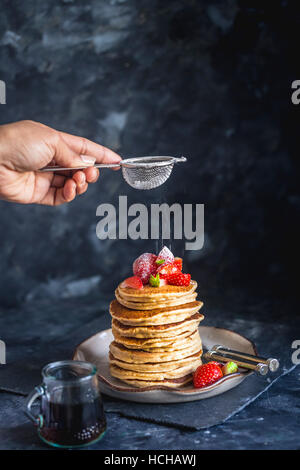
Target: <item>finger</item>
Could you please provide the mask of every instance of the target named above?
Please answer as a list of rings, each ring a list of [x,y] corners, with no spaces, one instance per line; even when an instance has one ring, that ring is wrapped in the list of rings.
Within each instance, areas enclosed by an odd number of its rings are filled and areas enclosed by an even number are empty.
[[[62,137],[59,137],[54,148],[55,152],[55,160],[56,164],[62,167],[66,167],[71,169],[75,167],[80,167],[80,168],[84,167],[93,166],[96,160],[95,157],[90,157],[83,155],[82,156],[78,153],[69,147],[69,146]]]
[[[94,183],[98,180],[99,176],[99,171],[97,168],[91,167],[84,170],[83,170],[85,174],[86,178],[86,181],[89,183]]]
[[[72,177],[75,182],[77,187],[79,187],[83,186],[86,182],[86,176],[84,172],[80,170],[74,173]]]
[[[51,187],[44,198],[39,203],[46,205],[55,206],[63,204],[67,202],[71,202],[75,198],[76,194],[76,183],[72,179],[68,179],[63,187],[59,188]]]
[[[73,180],[75,181],[76,185],[76,194],[79,195],[83,194],[87,189],[88,185],[86,181],[86,176],[84,172],[82,171],[77,171],[73,176]]]
[[[83,194],[86,190],[88,186],[88,185],[86,182],[86,176],[84,172],[80,171],[77,171],[73,176],[73,180],[75,181],[76,185],[76,194],[78,195]]]
[[[76,194],[76,184],[74,180],[72,179],[68,179],[65,184],[63,188],[61,189],[62,193],[63,194],[59,195],[58,201],[59,204],[64,203],[59,201],[70,202],[75,198]]]
[[[59,174],[55,174],[54,172],[53,177],[53,178],[51,182],[51,186],[57,188],[63,187],[66,180],[66,177]]]
[[[111,150],[101,145],[91,141],[83,137],[76,136],[69,134],[61,132],[60,134],[70,148],[75,152],[80,155],[86,155],[94,157],[98,163],[117,163],[121,160],[120,156]]]
[[[76,194],[79,195],[80,195],[86,192],[88,188],[88,183],[85,183],[83,186],[77,187]]]

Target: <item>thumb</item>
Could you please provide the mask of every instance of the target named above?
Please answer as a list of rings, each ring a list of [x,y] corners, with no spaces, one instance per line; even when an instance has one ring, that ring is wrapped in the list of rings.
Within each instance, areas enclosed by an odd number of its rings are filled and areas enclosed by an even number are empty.
[[[74,150],[73,151],[61,137],[56,144],[54,159],[57,165],[64,167],[70,168],[70,169],[78,167],[86,167],[93,166],[96,160],[95,158],[90,156],[77,154]]]

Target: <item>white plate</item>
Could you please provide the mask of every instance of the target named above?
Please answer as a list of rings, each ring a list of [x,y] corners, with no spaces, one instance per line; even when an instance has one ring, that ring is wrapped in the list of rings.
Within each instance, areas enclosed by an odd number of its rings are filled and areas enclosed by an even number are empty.
[[[113,397],[137,402],[156,403],[170,403],[194,401],[215,396],[225,392],[236,386],[252,373],[251,371],[246,371],[241,368],[239,372],[223,377],[210,386],[200,389],[196,389],[190,384],[180,389],[172,389],[165,387],[149,387],[141,389],[133,387],[110,375],[108,356],[110,342],[114,339],[110,328],[98,333],[82,342],[76,349],[73,356],[73,360],[78,360],[87,361],[93,363],[97,366],[100,386],[102,393]],[[215,344],[220,344],[231,349],[251,354],[257,355],[255,345],[248,339],[233,331],[214,327],[204,326],[200,326],[199,330],[204,349],[211,349]]]

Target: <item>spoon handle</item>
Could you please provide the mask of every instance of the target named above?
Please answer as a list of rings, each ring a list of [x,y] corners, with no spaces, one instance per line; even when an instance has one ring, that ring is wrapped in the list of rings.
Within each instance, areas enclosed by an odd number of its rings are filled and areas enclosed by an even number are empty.
[[[231,356],[235,356],[240,359],[242,360],[244,359],[259,363],[267,364],[271,372],[274,372],[278,370],[279,366],[279,361],[275,358],[269,357],[271,358],[264,358],[246,353],[240,352],[241,351],[232,350],[221,345],[216,345],[212,348],[212,352],[213,350],[219,354],[230,354]]]
[[[248,361],[245,359],[236,359],[236,357],[231,356],[228,354],[218,354],[217,352],[213,351],[209,351],[203,355],[207,359],[219,361],[225,363],[233,361],[240,367],[247,369],[253,370],[254,371],[261,375],[266,375],[269,371],[268,365],[263,363],[257,363]]]

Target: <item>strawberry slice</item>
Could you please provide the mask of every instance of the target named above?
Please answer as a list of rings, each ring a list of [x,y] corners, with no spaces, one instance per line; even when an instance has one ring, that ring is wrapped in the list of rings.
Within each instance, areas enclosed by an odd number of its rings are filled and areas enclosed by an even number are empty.
[[[181,272],[182,270],[182,265],[183,261],[182,258],[178,257],[175,257],[174,262],[174,263],[178,268]]]
[[[174,261],[174,256],[172,252],[165,246],[164,246],[160,252],[157,257],[157,264],[161,261],[165,264],[173,263]]]
[[[160,278],[162,279],[166,279],[168,281],[170,275],[177,273],[181,272],[180,271],[177,266],[173,263],[166,263],[168,264],[164,264],[157,269],[157,273],[158,273]]]
[[[133,276],[126,279],[122,282],[121,287],[125,287],[136,289],[141,289],[143,288],[143,284],[141,279],[137,276]]]
[[[167,279],[168,284],[178,286],[189,286],[191,278],[191,275],[189,274],[185,274],[180,272],[176,272],[178,273],[170,274]]]

